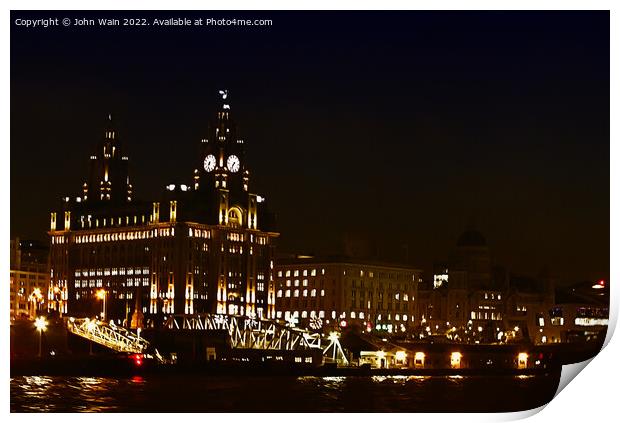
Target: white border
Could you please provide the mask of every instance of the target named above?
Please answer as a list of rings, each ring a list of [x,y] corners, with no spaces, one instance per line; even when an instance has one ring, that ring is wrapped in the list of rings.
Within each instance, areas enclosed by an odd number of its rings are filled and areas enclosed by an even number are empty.
[[[515,2],[477,1],[408,2],[404,1],[384,0],[380,2],[360,1],[306,0],[290,3],[272,0],[256,1],[231,0],[224,2],[214,2],[179,0],[168,2],[160,0],[130,2],[126,0],[91,1],[85,2],[63,0],[52,3],[48,1],[22,1],[8,0],[5,4],[1,45],[3,82],[2,86],[3,112],[0,118],[3,140],[0,147],[0,170],[3,198],[9,198],[10,135],[9,128],[10,99],[9,92],[9,55],[10,9],[21,10],[190,10],[333,10],[350,9],[481,10],[611,10],[611,159],[611,163],[618,163],[617,105],[618,91],[617,77],[618,27],[617,2],[607,1],[551,1],[531,0]],[[556,421],[600,420],[606,421],[616,413],[617,391],[615,385],[619,374],[616,363],[620,354],[617,340],[612,339],[603,351],[589,365],[589,370],[580,374],[576,381],[570,384],[540,413],[541,409],[518,413],[492,414],[426,414],[407,417],[435,421],[449,421],[456,419],[473,422],[521,419],[536,413],[533,419],[552,419]],[[618,292],[613,282],[618,274],[617,255],[618,226],[611,220],[611,275],[612,301],[610,321],[610,336],[615,327],[618,313]],[[2,369],[6,382],[2,384],[3,404],[9,411],[8,369],[8,312],[1,313],[0,335],[7,348],[0,348],[0,354],[5,364]],[[8,271],[9,209],[6,205],[2,209],[2,223],[0,231],[0,253],[4,259],[2,268],[7,282]],[[265,419],[272,421],[288,421],[292,418],[315,419],[311,416],[278,414],[250,416],[243,414],[234,416],[184,416],[184,418]],[[98,419],[120,418],[124,419],[147,418],[151,417],[125,414],[112,416],[106,415],[51,415],[44,418],[70,420],[87,418]],[[391,415],[372,414],[355,416],[321,415],[321,419],[361,418],[365,420],[390,419]],[[611,216],[618,216],[618,195],[611,189]],[[618,171],[611,165],[611,187],[618,187]],[[33,420],[41,417],[30,415],[10,415],[11,419]],[[2,304],[8,305],[6,286],[0,293]],[[567,371],[574,374],[576,365]]]

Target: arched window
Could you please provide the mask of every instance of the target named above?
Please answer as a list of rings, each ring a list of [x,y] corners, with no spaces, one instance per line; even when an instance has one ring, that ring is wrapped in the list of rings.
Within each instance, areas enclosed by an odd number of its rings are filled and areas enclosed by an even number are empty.
[[[241,210],[237,207],[233,207],[228,210],[228,222],[230,226],[235,227],[241,227],[243,224],[243,214]]]

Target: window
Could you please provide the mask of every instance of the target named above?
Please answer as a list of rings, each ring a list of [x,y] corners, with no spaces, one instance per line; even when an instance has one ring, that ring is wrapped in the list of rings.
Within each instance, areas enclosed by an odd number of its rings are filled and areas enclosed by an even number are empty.
[[[311,292],[311,297],[316,297],[316,289],[312,289]]]
[[[294,292],[294,297],[299,297],[299,290],[296,289]]]
[[[287,289],[285,292],[285,297],[290,297],[290,290]]]

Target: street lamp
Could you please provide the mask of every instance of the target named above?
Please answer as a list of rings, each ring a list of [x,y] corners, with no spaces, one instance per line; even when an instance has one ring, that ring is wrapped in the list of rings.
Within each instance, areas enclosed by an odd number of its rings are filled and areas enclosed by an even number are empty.
[[[97,298],[103,301],[102,308],[101,317],[104,322],[106,318],[106,300],[107,292],[103,289],[99,289],[96,294]]]
[[[38,357],[40,358],[42,355],[42,332],[46,330],[48,323],[45,318],[41,316],[42,317],[37,317],[34,324],[36,328],[39,332],[39,344]]]

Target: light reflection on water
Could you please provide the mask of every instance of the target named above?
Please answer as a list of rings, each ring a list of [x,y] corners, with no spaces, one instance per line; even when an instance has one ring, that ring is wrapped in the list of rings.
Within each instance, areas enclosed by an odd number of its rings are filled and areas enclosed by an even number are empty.
[[[380,411],[386,412],[445,411],[512,411],[538,407],[553,398],[560,374],[551,376],[506,376],[502,377],[460,376],[411,376],[265,377],[246,377],[191,375],[159,376],[136,376],[128,378],[80,377],[53,377],[35,376],[10,378],[11,412],[101,412],[154,411],[232,412],[249,411],[326,412],[343,411],[347,412]]]

